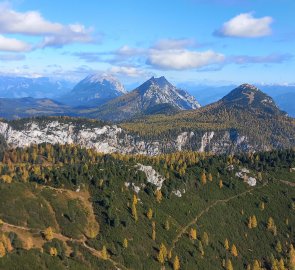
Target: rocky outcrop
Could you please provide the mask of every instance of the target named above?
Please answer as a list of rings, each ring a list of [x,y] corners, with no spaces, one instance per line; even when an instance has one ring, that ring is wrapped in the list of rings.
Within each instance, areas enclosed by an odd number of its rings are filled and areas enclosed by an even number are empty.
[[[137,135],[128,133],[120,127],[116,125],[88,125],[75,122],[74,120],[66,123],[55,119],[40,123],[37,119],[28,120],[20,127],[15,127],[9,123],[0,122],[0,132],[8,146],[13,148],[20,147],[27,147],[33,144],[49,143],[52,144],[76,144],[86,148],[91,148],[103,153],[112,153],[116,152],[126,154],[132,154],[157,155],[157,154],[189,150],[203,152],[223,153],[252,150],[254,148],[248,142],[247,137],[239,135],[236,131],[221,131],[215,132],[211,131],[203,132],[198,131],[182,132],[175,137],[164,141],[160,139],[144,139]]]

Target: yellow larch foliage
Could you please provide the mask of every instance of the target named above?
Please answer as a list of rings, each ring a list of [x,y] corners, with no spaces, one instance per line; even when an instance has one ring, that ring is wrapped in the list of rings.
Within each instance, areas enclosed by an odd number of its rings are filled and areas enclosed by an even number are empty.
[[[204,171],[201,175],[201,182],[204,186],[206,184],[207,180],[207,178],[205,173]]]
[[[180,262],[178,256],[175,256],[173,263],[173,270],[179,270],[180,268]]]
[[[108,258],[108,253],[105,245],[103,245],[101,252],[101,257],[103,260],[107,260]]]
[[[222,189],[223,187],[223,182],[220,178],[219,183],[219,188]]]
[[[231,260],[228,259],[226,262],[226,270],[233,270],[234,269],[232,264]]]
[[[235,257],[239,256],[238,255],[238,252],[236,246],[233,244],[231,248],[231,254]]]
[[[148,219],[151,220],[153,216],[153,210],[150,208],[149,207],[147,214],[146,214]]]
[[[51,227],[48,227],[48,228],[44,230],[43,234],[45,238],[47,241],[51,241],[53,238],[53,231]]]
[[[257,220],[255,215],[253,215],[251,219],[252,227],[252,228],[256,228],[257,226]]]
[[[4,244],[1,242],[0,243],[0,258],[4,257],[6,254],[6,252]]]
[[[125,237],[123,241],[123,246],[125,249],[128,248],[128,241]]]
[[[224,244],[225,249],[228,250],[229,250],[229,243],[228,239],[225,239]]]
[[[197,233],[196,229],[191,228],[190,233],[190,237],[192,240],[196,240],[197,238]]]
[[[132,203],[132,207],[131,212],[132,210],[132,215],[135,221],[137,222],[138,220],[138,216],[137,211],[136,204]]]
[[[50,255],[53,256],[57,256],[58,254],[57,249],[55,247],[51,247],[49,251]]]
[[[162,194],[161,190],[156,190],[155,192],[156,200],[159,204],[161,202],[163,197]]]

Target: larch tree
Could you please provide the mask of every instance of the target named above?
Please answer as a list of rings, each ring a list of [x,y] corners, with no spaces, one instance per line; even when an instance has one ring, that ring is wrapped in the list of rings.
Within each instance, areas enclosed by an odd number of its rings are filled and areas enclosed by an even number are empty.
[[[179,270],[180,268],[180,262],[178,256],[175,256],[173,263],[173,270]]]
[[[108,258],[108,253],[105,245],[103,245],[101,252],[101,257],[103,260],[107,260]]]
[[[219,188],[222,189],[223,187],[223,182],[220,178],[219,183]]]
[[[128,248],[128,242],[127,238],[124,238],[123,242],[123,246],[125,249]]]
[[[49,252],[52,257],[53,255],[53,257],[58,255],[58,252],[56,248],[54,247],[50,247],[50,248]]]
[[[0,258],[4,257],[6,254],[6,252],[4,244],[1,242],[0,243]]]
[[[233,270],[234,269],[232,263],[230,259],[227,259],[226,262],[226,270]]]
[[[162,194],[161,190],[156,190],[155,192],[156,200],[159,204],[161,202],[163,197]]]
[[[45,229],[43,233],[44,236],[47,241],[51,241],[53,238],[53,231],[51,227],[49,227]]]
[[[280,241],[277,241],[277,243],[275,247],[276,251],[279,253],[283,252],[282,251],[282,245]]]
[[[224,244],[225,249],[228,250],[229,250],[229,243],[228,239],[225,239]]]
[[[231,254],[235,257],[239,256],[238,255],[238,252],[236,246],[233,244],[231,248]]]
[[[207,178],[205,173],[204,171],[201,175],[201,182],[204,186],[206,184],[207,180]]]
[[[204,232],[202,236],[202,241],[203,245],[208,246],[209,244],[209,237],[207,233],[208,232]]]
[[[257,226],[257,220],[255,215],[253,215],[251,219],[252,227],[252,228],[256,228]]]
[[[131,208],[132,214],[132,215],[135,221],[137,222],[138,221],[138,217],[136,205],[133,201],[132,206],[132,210]]]
[[[197,238],[197,233],[196,229],[191,228],[190,232],[189,236],[190,234],[190,238],[193,240],[196,240]]]
[[[154,220],[152,223],[152,240],[154,240],[155,242],[156,238],[156,224]]]
[[[153,211],[150,207],[147,212],[147,217],[150,221],[152,219],[153,215]]]
[[[209,173],[208,178],[208,179],[211,183],[213,181],[213,177],[211,173]]]
[[[289,270],[295,270],[295,251],[293,246],[291,243],[288,256],[288,264]]]

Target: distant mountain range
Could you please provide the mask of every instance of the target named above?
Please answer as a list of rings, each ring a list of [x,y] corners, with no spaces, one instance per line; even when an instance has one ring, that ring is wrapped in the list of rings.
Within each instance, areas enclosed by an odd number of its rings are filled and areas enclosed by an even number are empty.
[[[112,100],[99,108],[87,111],[84,112],[86,116],[111,121],[119,121],[150,114],[167,113],[173,113],[182,110],[198,109],[200,105],[194,97],[184,90],[178,88],[169,83],[165,77],[161,77],[157,78],[153,77],[132,91],[127,94]]]
[[[50,78],[45,77],[35,78],[17,77],[5,76],[0,76],[0,98],[22,98],[26,97],[39,98],[51,98],[56,99],[60,96],[68,92],[72,89],[74,85],[72,82],[64,80],[54,80]]]
[[[0,101],[2,105],[0,109],[0,117],[11,119],[42,115],[61,115],[80,116],[103,119],[109,121],[121,121],[149,115],[160,114],[173,114],[182,110],[187,110],[199,108],[201,103],[202,106],[210,104],[219,100],[223,97],[232,89],[236,87],[235,85],[221,86],[196,85],[192,84],[182,84],[178,87],[171,84],[165,77],[155,78],[153,77],[132,91],[127,92],[121,82],[112,76],[96,74],[91,74],[74,86],[72,82],[54,80],[47,78],[35,78],[12,77],[0,76]],[[265,93],[272,97],[280,109],[287,112],[291,116],[295,117],[295,86],[275,85],[258,85]],[[52,105],[54,104],[54,111]]]

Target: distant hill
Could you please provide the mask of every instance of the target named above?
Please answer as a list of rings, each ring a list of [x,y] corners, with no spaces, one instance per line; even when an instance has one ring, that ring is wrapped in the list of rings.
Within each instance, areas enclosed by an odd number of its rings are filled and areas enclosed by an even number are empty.
[[[30,117],[44,115],[48,115],[52,116],[57,115],[74,115],[74,114],[71,108],[58,102],[54,101],[50,99],[42,98],[44,99],[36,99],[28,97],[29,98],[21,98],[17,99],[15,98],[11,99],[7,98],[0,98],[0,118],[12,119],[16,119],[26,117]]]
[[[130,119],[139,115],[151,114],[151,112],[156,113],[171,113],[172,111],[187,110],[199,108],[200,106],[196,99],[185,91],[174,86],[167,81],[165,77],[161,77],[157,78],[153,77],[129,93],[113,100],[102,106],[97,109],[83,112],[87,116],[104,120],[110,120],[117,121]]]
[[[126,94],[127,92],[124,87],[117,79],[113,77],[108,75],[93,74],[88,76],[78,83],[73,89],[73,90],[60,98],[62,102],[75,107],[92,107],[100,105],[105,103],[113,99],[122,95]]]

